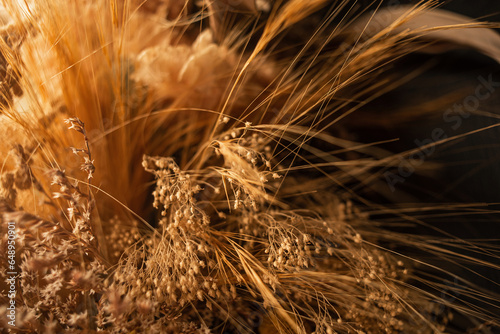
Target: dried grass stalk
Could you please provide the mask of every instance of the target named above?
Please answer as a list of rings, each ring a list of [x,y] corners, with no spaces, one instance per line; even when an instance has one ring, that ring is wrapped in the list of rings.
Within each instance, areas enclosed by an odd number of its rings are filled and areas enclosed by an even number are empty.
[[[362,183],[398,158],[385,151],[334,136],[336,123],[391,87],[381,78],[381,66],[415,50],[415,40],[431,29],[429,37],[472,46],[489,55],[498,53],[483,42],[466,43],[449,29],[472,28],[471,24],[445,20],[450,15],[430,10],[426,3],[394,14],[382,30],[356,42],[349,38],[366,20],[333,23],[351,2],[342,0],[331,6],[331,15],[314,27],[310,38],[295,51],[286,38],[328,3],[324,1],[244,1],[233,7],[229,1],[76,1],[5,1],[2,11],[0,127],[2,160],[0,200],[1,253],[7,252],[6,223],[15,221],[17,230],[18,292],[16,330],[23,333],[101,332],[110,333],[273,333],[444,333],[455,314],[481,330],[498,326],[498,315],[483,306],[486,301],[498,312],[498,297],[458,278],[458,285],[446,288],[464,295],[464,303],[453,303],[439,293],[445,288],[437,275],[449,273],[412,254],[394,250],[400,245],[445,258],[448,262],[471,261],[498,270],[496,250],[458,240],[432,240],[423,236],[391,232],[370,219],[370,211],[385,210],[361,202],[349,185],[354,179]],[[489,254],[491,261],[475,259],[459,249]],[[5,306],[0,306],[0,325],[7,329]],[[341,41],[352,42],[347,50],[329,48]],[[395,210],[409,222],[416,221],[407,212]],[[3,285],[7,263],[1,256]],[[363,158],[346,159],[346,152]],[[498,40],[479,23],[480,30]],[[2,305],[9,302],[2,294]]]

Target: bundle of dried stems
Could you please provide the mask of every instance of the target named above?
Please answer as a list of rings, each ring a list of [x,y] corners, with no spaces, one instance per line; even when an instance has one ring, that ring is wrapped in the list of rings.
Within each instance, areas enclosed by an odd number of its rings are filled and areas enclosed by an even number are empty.
[[[274,333],[390,333],[493,332],[499,326],[499,297],[492,289],[480,288],[470,276],[461,276],[455,268],[488,268],[497,273],[499,254],[493,243],[419,233],[420,216],[439,208],[418,204],[397,207],[372,200],[378,196],[390,198],[384,172],[399,165],[402,158],[449,142],[453,138],[441,139],[419,148],[393,153],[378,142],[356,141],[356,130],[367,124],[383,130],[387,121],[375,115],[385,107],[372,102],[411,79],[409,75],[402,79],[392,64],[412,53],[440,53],[454,49],[469,49],[500,61],[500,38],[491,28],[495,27],[435,8],[436,2],[426,1],[410,6],[379,7],[374,13],[350,0],[242,0],[183,1],[179,0],[4,0],[1,16],[0,150],[2,157],[0,196],[0,291],[0,327],[10,332],[29,333]],[[8,318],[8,239],[7,224],[16,225],[16,321],[13,327]],[[449,93],[415,108],[391,110],[394,125],[428,115],[450,102]],[[441,166],[427,160],[414,172],[431,176]],[[451,223],[463,207],[448,203],[441,207]]]

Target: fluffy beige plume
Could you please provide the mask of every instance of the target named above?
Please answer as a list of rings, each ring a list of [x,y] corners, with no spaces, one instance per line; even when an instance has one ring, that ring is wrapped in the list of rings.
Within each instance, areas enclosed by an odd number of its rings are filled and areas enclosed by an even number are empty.
[[[354,1],[233,1],[47,0],[39,1],[6,1],[1,11],[0,153],[3,159],[0,180],[0,250],[7,255],[9,222],[16,224],[17,323],[9,328],[7,307],[0,305],[0,327],[26,333],[225,333],[446,333],[454,315],[473,327],[498,327],[498,297],[459,279],[457,286],[444,287],[439,275],[455,275],[415,255],[415,250],[445,258],[449,264],[468,260],[498,271],[496,249],[452,239],[465,250],[492,255],[490,260],[477,260],[468,252],[451,251],[446,241],[384,229],[370,214],[388,212],[404,219],[405,224],[419,222],[406,211],[376,206],[356,195],[357,190],[380,176],[380,170],[392,166],[399,156],[370,144],[363,144],[338,135],[337,123],[401,83],[395,75],[385,75],[385,65],[422,47],[420,39],[430,29],[429,38],[464,45],[463,39],[449,33],[465,27],[487,29],[481,24],[438,20],[449,17],[426,3],[393,14],[377,32],[363,33],[377,15],[361,17],[350,14]],[[8,259],[1,257],[0,290],[6,290]],[[454,303],[441,295],[441,291],[460,292],[464,303]],[[314,23],[302,44],[293,40],[309,22]],[[495,51],[481,42],[468,45],[490,55]],[[426,16],[435,24],[424,27],[419,22]],[[10,302],[6,294],[0,296],[4,306]]]

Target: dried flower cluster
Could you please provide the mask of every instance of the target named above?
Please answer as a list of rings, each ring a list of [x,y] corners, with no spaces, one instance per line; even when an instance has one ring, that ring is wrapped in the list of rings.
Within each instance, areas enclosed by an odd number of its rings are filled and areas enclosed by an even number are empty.
[[[336,333],[424,333],[449,332],[454,315],[483,332],[498,325],[499,318],[482,304],[488,302],[498,311],[498,302],[464,280],[454,289],[464,296],[463,304],[443,299],[441,277],[451,273],[427,263],[421,253],[441,256],[450,264],[462,259],[474,261],[468,254],[453,253],[434,239],[385,229],[370,213],[381,209],[357,198],[354,183],[379,177],[377,173],[393,156],[337,136],[336,122],[348,114],[384,84],[381,75],[384,63],[410,52],[417,36],[425,31],[398,30],[398,23],[355,45],[350,25],[339,22],[333,33],[326,30],[347,3],[331,5],[332,16],[318,24],[300,47],[290,41],[329,4],[325,1],[171,1],[59,0],[55,1],[5,1],[2,18],[0,122],[2,165],[0,180],[0,252],[8,254],[8,223],[16,226],[17,315],[14,328],[7,322],[7,259],[0,255],[0,328],[6,332],[33,333]],[[401,17],[400,25],[430,8],[424,3]],[[348,52],[326,51],[341,41],[352,43]],[[417,220],[401,211],[406,223]],[[498,260],[495,249],[487,254]],[[457,243],[470,250],[473,244]],[[483,266],[499,267],[483,260]]]

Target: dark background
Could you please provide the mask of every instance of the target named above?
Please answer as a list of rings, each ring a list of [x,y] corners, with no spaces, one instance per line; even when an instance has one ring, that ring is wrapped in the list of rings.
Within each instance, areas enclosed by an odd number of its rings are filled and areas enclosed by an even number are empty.
[[[454,203],[464,204],[464,209],[417,212],[412,214],[428,225],[394,230],[422,235],[439,236],[434,227],[457,237],[469,240],[488,240],[497,245],[500,238],[500,127],[470,135],[463,139],[437,147],[435,153],[427,157],[425,161],[439,163],[443,168],[431,177],[416,173],[406,178],[404,183],[397,185],[395,192],[368,192],[364,195],[376,204],[395,207],[417,207],[423,204],[439,206]],[[463,92],[463,96],[436,110],[433,115],[393,124],[384,128],[366,125],[348,130],[357,134],[357,139],[362,142],[373,142],[395,138],[400,139],[383,147],[392,152],[402,152],[417,147],[414,140],[430,138],[433,129],[442,128],[448,137],[482,128],[500,122],[500,118],[473,115],[465,119],[458,130],[453,130],[443,119],[443,113],[455,103],[462,103],[467,95],[472,95],[479,84],[478,77],[487,78],[491,76],[495,82],[500,82],[500,65],[490,58],[472,50],[457,50],[438,55],[412,54],[397,62],[388,70],[403,74],[410,73],[426,63],[435,63],[432,67],[411,81],[377,99],[367,107],[365,114],[354,115],[349,124],[356,124],[356,118],[370,117],[387,118],[390,125],[393,115],[389,110],[400,113],[409,107],[414,108],[452,92]],[[448,269],[461,277],[490,291],[500,293],[500,270],[469,263],[462,267],[449,267],[450,263],[438,258],[428,258],[427,261],[439,267]],[[456,0],[452,1],[441,1],[441,8],[484,21],[500,22],[500,1],[490,0]],[[500,88],[497,88],[489,99],[482,101],[478,109],[500,116]],[[458,316],[456,322],[450,326],[458,333],[469,326],[461,323],[462,319]],[[398,217],[386,215],[372,217],[381,222],[391,221],[400,222]],[[486,256],[481,259],[500,265],[499,258]],[[401,4],[415,4],[417,1],[400,1]],[[384,5],[393,5],[396,1],[384,1]],[[498,308],[492,307],[492,312],[498,314]],[[452,275],[442,280],[453,281]],[[482,257],[470,252],[472,257]],[[409,205],[408,198],[414,202]],[[470,271],[475,270],[479,275]]]
[[[449,1],[440,1],[442,8],[475,18],[483,20],[491,21],[496,22],[500,21],[500,1],[492,0],[453,0]]]
[[[490,21],[500,21],[500,1],[492,0],[441,0],[436,2],[438,2],[441,8],[456,12],[473,18]],[[382,5],[387,6],[397,4],[415,4],[419,1],[411,0],[384,0]],[[372,0],[363,0],[365,6],[376,7]]]

